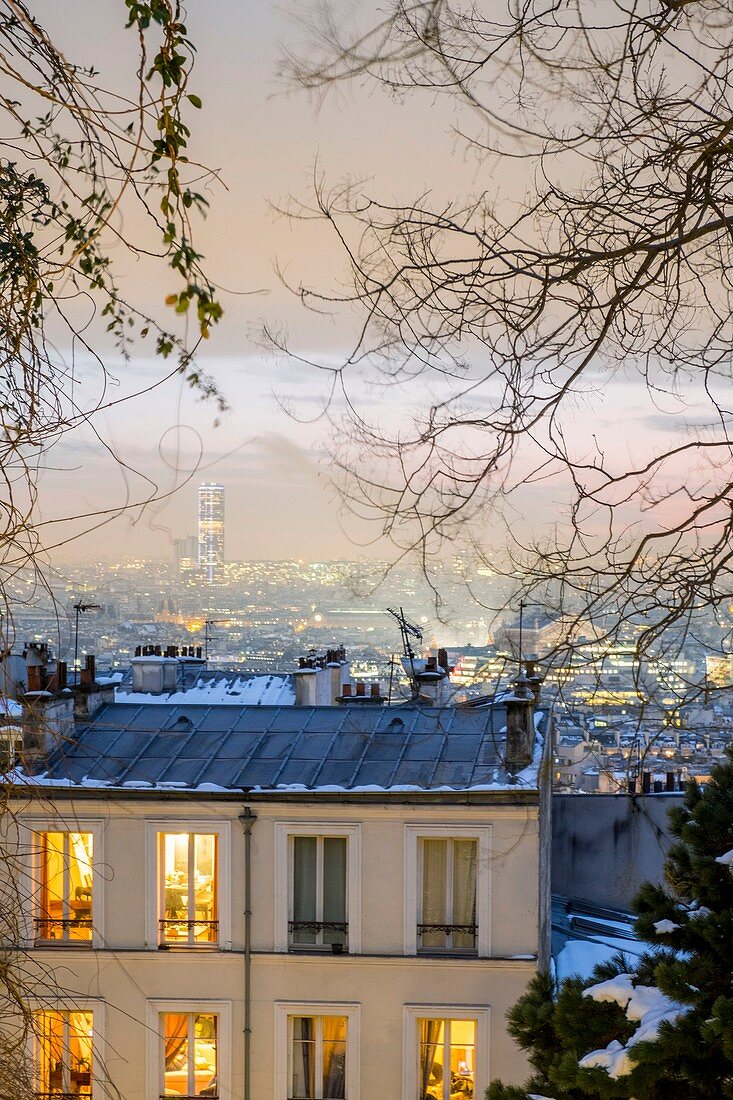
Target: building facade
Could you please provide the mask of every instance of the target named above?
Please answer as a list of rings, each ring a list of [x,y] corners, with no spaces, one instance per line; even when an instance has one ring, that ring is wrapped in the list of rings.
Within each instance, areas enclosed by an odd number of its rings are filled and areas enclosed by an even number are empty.
[[[528,1075],[525,1060],[506,1033],[505,1015],[524,990],[544,949],[545,906],[538,757],[524,770],[507,770],[500,739],[508,717],[499,707],[480,712],[424,707],[165,707],[114,703],[103,706],[32,770],[18,772],[6,841],[19,859],[20,937],[35,974],[33,1058],[38,1096],[213,1097],[249,1100],[474,1100],[495,1076],[518,1083]]]

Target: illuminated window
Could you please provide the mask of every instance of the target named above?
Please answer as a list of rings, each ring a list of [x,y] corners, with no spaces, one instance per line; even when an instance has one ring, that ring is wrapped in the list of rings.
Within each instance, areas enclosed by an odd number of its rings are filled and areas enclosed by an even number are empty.
[[[478,844],[476,839],[423,837],[419,842],[419,865],[420,887],[418,898],[417,948],[423,951],[444,951],[474,953],[477,947],[477,931],[476,908]]]
[[[346,1016],[289,1016],[289,1039],[288,1100],[347,1100],[347,1040],[348,1022]]]
[[[162,944],[187,946],[219,943],[219,926],[217,908],[217,835],[212,833],[160,833],[159,838],[159,865],[161,869],[159,935]]]
[[[37,941],[89,942],[93,938],[93,879],[92,875],[93,837],[91,833],[51,831],[40,833],[40,892],[38,912],[34,922]]]
[[[451,1019],[417,1018],[419,1047],[417,1092],[414,1100],[473,1100],[475,1093],[475,1054],[477,1021],[472,1019]]]
[[[342,950],[348,943],[347,889],[347,838],[343,836],[318,836],[296,835],[291,838],[292,847],[290,894],[289,946],[297,949]]]
[[[35,1013],[36,1032],[38,1043],[38,1065],[39,1089],[36,1095],[40,1098],[81,1096],[91,1096],[93,1075],[93,1017],[91,1012],[79,1011],[44,1011]]]
[[[218,1018],[217,1014],[177,1012],[160,1013],[160,1032],[162,1039],[162,1075],[160,1097],[219,1097],[218,1050]]]

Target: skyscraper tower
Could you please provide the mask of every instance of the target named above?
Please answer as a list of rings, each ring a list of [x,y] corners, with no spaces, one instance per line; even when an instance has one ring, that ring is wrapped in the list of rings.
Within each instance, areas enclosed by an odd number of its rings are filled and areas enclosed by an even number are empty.
[[[224,563],[224,486],[214,483],[206,483],[199,486],[198,493],[198,564],[208,582],[212,584],[216,573]]]

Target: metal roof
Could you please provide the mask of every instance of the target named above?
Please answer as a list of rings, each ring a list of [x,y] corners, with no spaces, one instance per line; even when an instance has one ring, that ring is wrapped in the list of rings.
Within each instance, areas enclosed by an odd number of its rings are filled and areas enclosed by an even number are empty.
[[[462,790],[516,785],[536,788],[536,771],[532,766],[513,780],[503,768],[505,709],[500,703],[480,708],[362,705],[337,707],[192,705],[141,704],[118,702],[104,706],[91,720],[78,726],[75,739],[53,750],[41,782],[120,787],[136,786],[214,790],[263,789],[345,790],[366,789]]]

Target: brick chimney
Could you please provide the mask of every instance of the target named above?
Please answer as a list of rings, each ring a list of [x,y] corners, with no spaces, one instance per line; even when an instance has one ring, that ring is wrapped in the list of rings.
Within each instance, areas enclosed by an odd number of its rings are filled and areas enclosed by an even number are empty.
[[[94,654],[86,654],[85,663],[80,675],[80,682],[74,689],[74,714],[76,719],[81,721],[91,719],[103,706],[114,702],[115,693],[113,684],[101,684],[96,681],[96,662]]]

